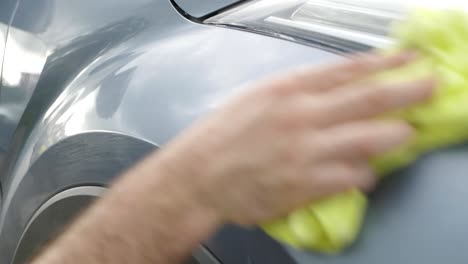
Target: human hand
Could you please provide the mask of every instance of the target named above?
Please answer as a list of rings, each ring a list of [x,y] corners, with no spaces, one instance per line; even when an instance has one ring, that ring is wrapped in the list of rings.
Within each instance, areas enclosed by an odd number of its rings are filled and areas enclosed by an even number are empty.
[[[318,198],[353,188],[368,190],[374,186],[376,180],[368,162],[371,157],[388,151],[407,141],[412,134],[412,128],[402,121],[377,121],[375,116],[428,99],[432,94],[435,84],[432,79],[389,85],[362,81],[382,71],[401,66],[411,61],[414,57],[410,52],[389,56],[370,54],[357,57],[352,60],[320,67],[302,69],[263,81],[230,101],[216,112],[199,121],[159,153],[169,159],[175,170],[184,172],[179,174],[181,182],[197,190],[197,196],[201,203],[215,211],[222,221],[245,225],[257,223],[281,216]]]

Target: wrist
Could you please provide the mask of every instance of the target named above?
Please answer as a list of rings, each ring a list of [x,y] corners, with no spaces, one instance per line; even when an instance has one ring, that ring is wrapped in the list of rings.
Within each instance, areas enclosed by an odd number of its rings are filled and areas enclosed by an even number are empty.
[[[152,173],[149,174],[158,185],[171,197],[170,202],[174,204],[179,208],[187,213],[188,227],[192,227],[198,229],[203,240],[204,239],[224,224],[224,219],[211,200],[214,195],[210,195],[213,191],[208,180],[209,178],[206,164],[189,153],[178,153],[175,148],[167,151],[163,150],[149,158],[156,161],[147,163],[156,165],[151,169]],[[209,233],[204,236],[203,233]]]

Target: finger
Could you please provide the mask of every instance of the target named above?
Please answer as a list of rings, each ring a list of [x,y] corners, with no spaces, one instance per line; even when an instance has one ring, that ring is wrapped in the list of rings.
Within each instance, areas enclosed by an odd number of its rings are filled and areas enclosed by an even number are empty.
[[[307,179],[305,181],[304,186],[308,186],[311,188],[310,192],[317,196],[312,198],[314,199],[322,197],[356,188],[365,191],[371,191],[376,184],[377,179],[370,166],[363,162],[359,163],[333,162],[329,163],[326,163],[318,167],[316,167],[312,170],[310,175],[306,175]]]
[[[311,102],[308,107],[316,109],[305,110],[306,108],[302,111],[318,112],[327,113],[314,121],[314,124],[324,127],[339,123],[352,121],[369,118],[418,103],[425,101],[432,96],[435,86],[435,81],[432,79],[426,79],[399,84],[381,85],[372,85],[363,89],[354,89],[328,94],[320,98],[319,106],[314,106]],[[314,114],[310,114],[311,118],[317,119]],[[311,101],[317,99],[310,99]]]
[[[315,149],[322,159],[326,160],[331,159],[366,160],[377,155],[385,153],[407,142],[413,136],[413,129],[407,123],[400,121],[368,121],[360,122],[350,123],[333,127],[324,131],[314,139],[315,143]]]
[[[336,87],[337,87],[366,78],[373,74],[402,66],[412,61],[416,58],[415,53],[411,52],[404,52],[394,55],[380,55],[382,54],[371,53],[356,55],[349,60],[342,62],[319,67],[315,66],[301,69],[291,74],[286,77],[290,80],[291,86],[300,88],[306,91],[327,91]]]

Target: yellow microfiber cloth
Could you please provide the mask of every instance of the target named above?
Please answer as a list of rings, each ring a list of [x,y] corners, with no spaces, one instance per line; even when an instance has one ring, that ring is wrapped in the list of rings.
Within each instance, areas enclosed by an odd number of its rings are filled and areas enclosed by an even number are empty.
[[[431,101],[387,115],[382,118],[397,118],[406,120],[415,127],[416,133],[412,141],[398,149],[370,161],[377,173],[382,176],[409,164],[425,153],[438,148],[468,141],[468,17],[465,12],[454,10],[437,10],[419,9],[409,15],[408,19],[394,26],[392,35],[398,42],[395,46],[382,52],[391,52],[406,49],[418,50],[421,59],[410,65],[375,76],[377,80],[394,82],[414,80],[422,77],[435,76],[439,83],[434,97]],[[357,237],[361,228],[367,205],[367,196],[356,189],[314,202],[307,207],[294,211],[286,217],[263,224],[262,228],[272,237],[293,247],[330,254],[339,252],[352,243]]]

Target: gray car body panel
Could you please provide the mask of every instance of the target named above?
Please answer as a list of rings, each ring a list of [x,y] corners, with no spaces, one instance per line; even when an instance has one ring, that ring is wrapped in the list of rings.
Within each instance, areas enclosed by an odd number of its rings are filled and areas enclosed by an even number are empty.
[[[8,31],[10,22],[14,12],[17,5],[17,0],[2,0],[0,3],[0,167],[6,151],[7,145],[13,132],[13,130],[17,123],[15,125],[10,116],[11,107],[12,99],[2,87],[3,77],[2,75],[3,71],[3,64],[5,47],[7,39]]]
[[[1,84],[2,68],[3,62],[3,58],[5,47],[6,39],[10,22],[16,6],[18,0],[4,0],[0,1],[0,86]]]
[[[11,27],[28,34],[27,44],[39,43],[39,57],[45,57],[43,68],[28,88],[19,84],[14,88],[30,90],[27,106],[15,131],[1,179],[4,191],[0,222],[0,263],[11,263],[17,242],[35,210],[50,197],[64,189],[82,185],[104,185],[130,164],[142,156],[144,147],[152,149],[167,142],[198,117],[214,109],[233,93],[241,91],[244,83],[301,64],[322,62],[339,57],[321,50],[277,39],[240,31],[196,24],[179,15],[168,1],[92,1],[72,1],[22,0]],[[39,27],[32,18],[34,12],[44,21]],[[109,162],[102,161],[102,155],[113,156]],[[93,132],[102,135],[99,140],[93,140]],[[86,164],[90,159],[97,161],[94,165]],[[86,173],[78,171],[76,166],[84,168]],[[131,141],[135,147],[121,141]],[[58,147],[60,155],[53,155]]]
[[[22,0],[10,30],[21,45],[34,53],[23,51],[41,67],[26,68],[16,67],[21,76],[30,76],[9,88],[21,91],[21,102],[26,102],[16,123],[1,179],[3,194],[0,217],[0,263],[11,263],[16,247],[29,220],[38,208],[57,193],[78,186],[103,186],[146,154],[165,144],[195,120],[219,107],[226,99],[246,88],[247,82],[304,64],[314,64],[341,58],[337,55],[317,48],[246,32],[194,23],[178,15],[167,0],[119,0],[97,1]],[[456,264],[466,263],[468,252],[464,248],[468,243],[466,193],[468,148],[462,146],[434,153],[407,169],[394,175],[371,197],[372,202],[362,235],[356,244],[342,255],[335,257],[325,257],[287,249],[295,261],[287,255],[285,249],[258,230],[248,230],[235,227],[226,227],[206,242],[209,249],[225,264],[328,263],[344,264],[389,263],[441,263],[444,259]],[[10,84],[15,84],[14,71],[10,69]],[[12,60],[4,66],[11,67]]]

